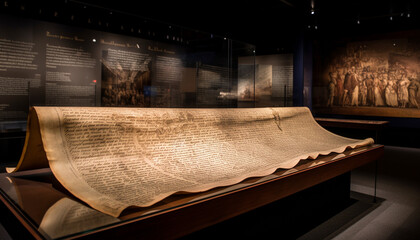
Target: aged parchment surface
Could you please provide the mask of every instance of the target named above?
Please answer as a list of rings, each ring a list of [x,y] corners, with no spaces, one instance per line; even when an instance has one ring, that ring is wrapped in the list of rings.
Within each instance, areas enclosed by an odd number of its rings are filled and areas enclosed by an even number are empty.
[[[63,186],[76,196],[94,208],[113,216],[119,216],[124,209],[130,206],[149,206],[176,192],[193,192],[204,191],[215,187],[235,184],[249,177],[265,176],[280,168],[292,168],[302,159],[315,158],[320,154],[328,154],[332,152],[343,152],[348,147],[353,148],[374,143],[371,138],[362,140],[345,138],[334,134],[320,127],[313,118],[310,110],[304,107],[283,108],[211,109],[113,108],[74,107],[34,107],[31,112],[38,117],[42,142],[51,170]]]

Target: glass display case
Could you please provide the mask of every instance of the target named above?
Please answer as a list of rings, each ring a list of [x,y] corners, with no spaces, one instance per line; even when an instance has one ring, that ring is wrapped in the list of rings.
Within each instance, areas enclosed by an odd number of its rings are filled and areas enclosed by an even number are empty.
[[[136,16],[126,16],[122,13],[116,18],[109,19],[109,14],[99,19],[104,9],[94,9],[98,14],[98,19],[74,15],[69,16],[70,22],[61,15],[53,18],[45,17],[23,16],[16,4],[14,15],[11,4],[8,8],[1,8],[0,21],[0,83],[0,137],[7,161],[0,164],[13,165],[23,145],[28,111],[31,106],[93,106],[114,107],[195,108],[278,107],[293,105],[293,54],[284,54],[257,56],[254,45],[212,34],[154,21],[142,19]],[[84,8],[75,1],[67,6],[76,12]],[[80,24],[83,18],[92,24]]]
[[[82,202],[57,185],[50,169],[42,169],[26,171],[10,174],[0,174],[0,203],[4,210],[2,214],[2,220],[9,219],[3,224],[13,224],[12,219],[16,218],[19,222],[9,227],[14,228],[19,227],[27,230],[30,236],[41,239],[94,239],[134,237],[143,238],[176,238],[190,233],[237,215],[283,198],[307,188],[333,178],[365,164],[375,161],[383,155],[383,145],[373,145],[348,151],[339,154],[335,153],[325,156],[321,156],[314,160],[304,160],[292,169],[280,169],[271,175],[260,177],[250,178],[231,186],[221,187],[198,193],[181,193],[175,194],[149,207],[127,209],[117,218],[101,213]],[[348,194],[348,189],[343,189],[337,185],[337,193]],[[303,206],[293,206],[299,208]]]

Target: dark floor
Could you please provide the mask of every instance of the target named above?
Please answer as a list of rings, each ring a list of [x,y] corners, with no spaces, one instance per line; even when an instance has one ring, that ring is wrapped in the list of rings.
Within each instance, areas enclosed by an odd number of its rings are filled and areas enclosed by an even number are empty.
[[[351,197],[357,201],[348,207],[298,238],[299,240],[314,239],[367,239],[372,240],[381,239],[420,239],[420,175],[418,172],[420,168],[420,149],[416,148],[409,148],[390,146],[385,146],[385,153],[383,158],[378,162],[377,169],[377,197],[376,202],[373,201],[374,189],[375,164],[371,164],[355,170],[352,172]],[[5,240],[11,239],[2,226],[0,224],[0,239]],[[0,172],[4,172],[4,165],[10,166],[10,163],[0,163]]]
[[[367,239],[371,240],[382,239],[394,240],[413,239],[420,239],[420,175],[417,170],[420,169],[420,149],[386,146],[384,156],[382,160],[378,162],[377,194],[378,198],[375,204],[372,201],[372,197],[366,195],[373,195],[374,191],[374,173],[375,168],[374,164],[358,169],[352,172],[352,196],[360,201],[301,237],[300,240],[309,239]]]

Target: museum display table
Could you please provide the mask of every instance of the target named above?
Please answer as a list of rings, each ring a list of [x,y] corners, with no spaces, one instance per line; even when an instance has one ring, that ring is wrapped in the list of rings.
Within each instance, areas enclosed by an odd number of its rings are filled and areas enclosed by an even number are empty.
[[[344,128],[355,129],[370,130],[375,132],[375,134],[374,138],[377,143],[379,137],[379,133],[389,124],[389,121],[369,120],[347,119],[328,118],[324,118],[316,117],[315,119],[322,127],[329,128],[329,127],[336,128]]]
[[[24,238],[45,239],[131,239],[163,239],[180,237],[281,199],[345,173],[365,164],[376,161],[383,155],[383,145],[373,145],[320,157],[314,160],[302,160],[298,165],[291,169],[280,169],[268,176],[248,179],[232,186],[220,187],[200,193],[183,193],[175,194],[149,207],[143,208],[130,208],[124,211],[118,219],[95,210],[86,205],[63,190],[54,187],[54,177],[49,169],[41,169],[8,174],[0,174],[1,220],[10,235]]]

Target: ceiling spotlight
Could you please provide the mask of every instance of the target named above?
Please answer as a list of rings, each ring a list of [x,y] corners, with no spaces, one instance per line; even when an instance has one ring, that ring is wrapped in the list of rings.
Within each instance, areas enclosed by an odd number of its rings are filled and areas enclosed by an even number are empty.
[[[311,15],[314,15],[315,14],[315,10],[313,9],[311,9]]]
[[[97,41],[94,37],[92,40],[92,42],[96,42]]]
[[[314,27],[317,31],[318,27],[316,24]]]
[[[411,14],[409,13],[407,13],[407,18],[410,18],[411,16]]]
[[[392,15],[391,17],[390,15],[390,21],[394,20],[393,19]]]
[[[360,20],[357,20],[357,24],[360,24],[361,23]]]

